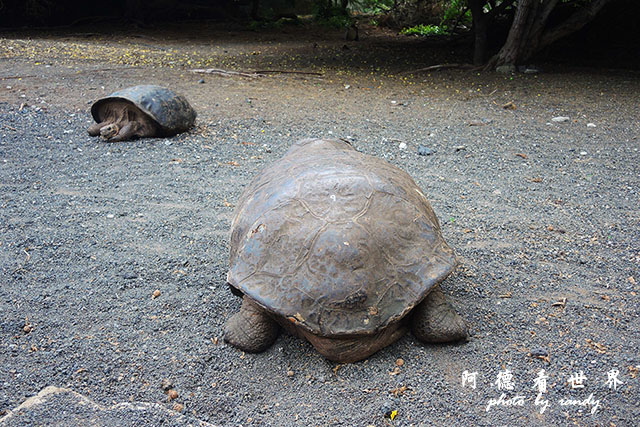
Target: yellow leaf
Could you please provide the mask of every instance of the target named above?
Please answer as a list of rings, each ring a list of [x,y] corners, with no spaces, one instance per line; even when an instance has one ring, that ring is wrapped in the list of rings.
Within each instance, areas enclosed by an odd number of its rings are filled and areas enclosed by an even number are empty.
[[[397,410],[393,410],[391,413],[390,418],[391,420],[395,420],[394,419],[397,415],[398,411]]]

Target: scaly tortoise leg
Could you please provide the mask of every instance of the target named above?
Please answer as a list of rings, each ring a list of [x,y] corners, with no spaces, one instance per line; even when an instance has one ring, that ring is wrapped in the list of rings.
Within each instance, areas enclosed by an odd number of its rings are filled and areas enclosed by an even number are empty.
[[[88,128],[87,130],[89,135],[94,137],[100,135],[100,129],[110,124],[110,122],[106,121],[103,122],[99,123],[95,123]]]
[[[457,314],[453,308],[447,301],[439,286],[436,286],[419,305],[414,308],[414,312],[411,321],[411,329],[413,334],[420,340],[427,343],[438,343],[453,342],[466,339],[468,334],[466,325],[462,317]]]
[[[138,128],[137,123],[133,122],[128,122],[120,128],[116,135],[109,138],[109,142],[116,142],[128,140],[134,137],[138,136],[137,133]]]
[[[270,347],[276,339],[279,333],[279,326],[267,313],[253,302],[245,295],[239,312],[235,314],[227,321],[225,329],[225,341],[234,346],[246,352],[255,353],[263,351]]]

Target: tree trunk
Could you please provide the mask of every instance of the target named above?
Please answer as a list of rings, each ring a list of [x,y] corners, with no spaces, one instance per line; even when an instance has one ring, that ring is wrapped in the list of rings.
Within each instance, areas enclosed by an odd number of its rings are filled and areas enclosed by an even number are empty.
[[[259,0],[252,0],[251,4],[251,8],[250,15],[251,19],[255,21],[259,20]]]
[[[505,65],[513,66],[528,60],[537,52],[554,42],[580,29],[594,18],[597,14],[610,0],[594,0],[586,5],[579,8],[564,22],[551,29],[546,28],[547,21],[552,11],[558,4],[558,0],[518,0],[516,13],[506,41],[499,53],[489,60],[485,68],[493,70],[496,66]]]
[[[474,65],[479,65],[484,64],[486,56],[487,48],[488,17],[486,15],[483,10],[484,0],[468,0],[468,4],[471,11],[473,21],[474,43],[474,52],[473,61]]]

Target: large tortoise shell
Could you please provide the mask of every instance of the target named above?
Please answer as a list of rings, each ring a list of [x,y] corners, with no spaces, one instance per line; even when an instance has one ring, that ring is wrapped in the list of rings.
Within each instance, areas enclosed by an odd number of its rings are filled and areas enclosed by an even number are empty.
[[[102,106],[115,100],[123,100],[134,105],[159,125],[163,135],[168,136],[183,132],[192,127],[195,122],[197,114],[184,96],[178,94],[167,88],[155,85],[139,85],[114,92],[110,96],[97,100],[91,107],[91,114],[98,123],[103,122]]]
[[[306,330],[321,336],[339,336],[372,334],[403,317],[455,268],[456,262],[454,253],[442,238],[438,221],[425,196],[407,173],[378,158],[357,152],[347,142],[315,139],[299,141],[280,159],[255,178],[241,197],[232,226],[228,282],[270,312],[288,319]]]

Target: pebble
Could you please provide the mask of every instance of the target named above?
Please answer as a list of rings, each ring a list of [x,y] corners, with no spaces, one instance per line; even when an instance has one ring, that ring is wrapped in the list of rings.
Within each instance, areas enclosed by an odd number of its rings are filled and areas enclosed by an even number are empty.
[[[571,119],[569,117],[563,116],[560,116],[552,118],[552,121],[558,123],[563,122],[567,122]]]
[[[581,151],[580,154],[581,155],[583,156],[589,154],[585,151]]]
[[[152,297],[154,299],[160,296],[161,295],[161,291],[157,289],[153,292]]]
[[[289,377],[293,377],[295,374],[293,370],[288,370],[287,372],[287,376]]]
[[[541,348],[535,348],[530,351],[530,355],[533,357],[544,357],[548,356],[548,352],[545,350]]]
[[[399,144],[399,148],[401,149],[405,149],[407,148],[407,144],[403,142]]]
[[[596,126],[596,124],[594,123],[589,123],[588,122],[587,127],[591,128],[595,128]]]
[[[29,333],[33,330],[32,326],[30,324],[26,324],[25,326],[24,324],[23,331],[28,334]]]
[[[457,152],[459,151],[466,150],[466,147],[463,145],[457,145],[459,146],[454,146],[454,150]]]
[[[428,156],[433,154],[436,152],[435,150],[423,145],[420,145],[417,150],[417,153],[422,156]]]
[[[178,397],[178,393],[176,390],[172,389],[171,389],[167,391],[167,395],[169,399],[169,400],[173,400],[177,398]]]
[[[184,405],[180,403],[176,403],[173,407],[173,410],[177,412],[182,412],[183,408],[184,410]]]
[[[173,387],[173,386],[172,382],[168,379],[164,378],[161,383],[161,387],[164,391],[168,391],[172,389]]]
[[[205,80],[203,79],[201,79],[197,82],[200,84],[204,84],[205,82]]]
[[[113,214],[108,214],[105,216],[109,219],[112,219],[116,216]]]
[[[496,67],[496,72],[504,74],[510,74],[515,72],[516,70],[516,66],[512,64],[507,64]]]
[[[403,366],[405,362],[404,361],[402,358],[398,358],[395,363],[397,365],[395,366],[401,367]]]

